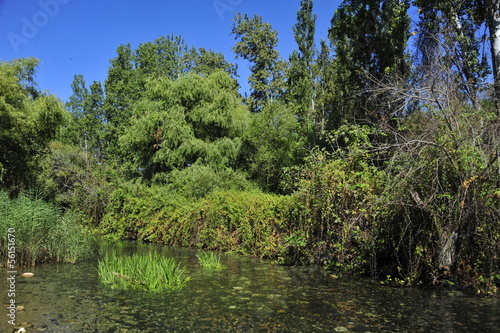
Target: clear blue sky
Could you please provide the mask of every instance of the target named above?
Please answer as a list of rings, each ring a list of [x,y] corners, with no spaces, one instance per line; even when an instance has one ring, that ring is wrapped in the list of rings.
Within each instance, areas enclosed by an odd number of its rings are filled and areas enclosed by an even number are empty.
[[[70,86],[75,74],[83,74],[88,87],[94,80],[103,82],[106,77],[110,59],[115,57],[117,46],[130,42],[134,49],[141,43],[152,41],[160,36],[174,34],[182,36],[189,46],[200,47],[224,53],[228,61],[238,63],[239,80],[243,90],[247,90],[248,64],[243,61],[236,61],[231,49],[235,43],[234,37],[230,34],[233,16],[237,12],[260,15],[278,31],[279,43],[278,50],[284,59],[296,48],[292,30],[300,4],[300,0],[90,0],[0,0],[0,61],[9,61],[16,58],[29,57],[39,58],[41,62],[36,78],[40,89],[50,91],[65,102],[72,93]],[[341,0],[315,0],[315,11],[317,15],[316,40],[318,47],[320,39],[326,39],[330,21]]]

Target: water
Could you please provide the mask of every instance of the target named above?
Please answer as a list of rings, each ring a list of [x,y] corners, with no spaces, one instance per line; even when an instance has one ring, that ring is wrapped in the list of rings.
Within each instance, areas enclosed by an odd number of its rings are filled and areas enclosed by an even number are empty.
[[[184,289],[168,293],[153,294],[146,292],[133,292],[113,290],[99,283],[96,260],[75,264],[46,264],[30,269],[36,275],[31,278],[16,277],[16,304],[25,307],[16,313],[16,323],[24,323],[27,332],[128,332],[314,332],[500,332],[500,314],[499,299],[446,290],[404,289],[383,286],[375,281],[363,279],[335,278],[320,269],[285,267],[266,261],[227,254],[221,256],[225,269],[219,272],[200,268],[194,250],[149,244],[120,242],[110,246],[124,255],[154,251],[176,259],[188,268],[186,273],[192,277]],[[9,324],[2,308],[0,332],[12,332],[13,327]],[[3,305],[9,303],[6,291],[2,296]],[[108,252],[110,244],[102,248]]]

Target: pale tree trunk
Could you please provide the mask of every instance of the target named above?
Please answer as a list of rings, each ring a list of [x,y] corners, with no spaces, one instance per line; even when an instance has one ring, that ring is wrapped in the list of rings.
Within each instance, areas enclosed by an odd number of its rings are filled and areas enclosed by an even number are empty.
[[[487,20],[491,41],[492,70],[494,75],[494,96],[497,102],[497,105],[500,106],[500,0],[487,0],[487,2],[491,1],[488,7],[488,16]]]

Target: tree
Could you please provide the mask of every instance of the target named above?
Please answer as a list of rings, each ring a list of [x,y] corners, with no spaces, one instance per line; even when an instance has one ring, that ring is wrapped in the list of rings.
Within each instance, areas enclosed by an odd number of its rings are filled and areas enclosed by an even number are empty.
[[[262,22],[262,17],[255,15],[251,19],[246,13],[245,15],[237,14],[234,19],[234,23],[232,29],[232,33],[238,41],[233,48],[237,58],[242,58],[249,61],[253,64],[250,69],[252,73],[248,80],[252,91],[250,95],[250,99],[249,103],[253,111],[257,111],[261,110],[267,101],[279,99],[283,93],[284,83],[283,71],[286,66],[284,62],[279,59],[279,53],[276,49],[278,42],[277,33],[270,24]]]
[[[13,189],[19,189],[34,186],[37,174],[40,170],[40,160],[47,151],[49,142],[56,137],[61,126],[67,118],[62,103],[54,96],[41,93],[35,89],[34,80],[38,60],[33,58],[19,59],[9,62],[0,62],[0,186]]]
[[[494,85],[495,99],[500,102],[500,0],[493,0],[487,1],[485,0],[486,3],[490,3],[485,6],[487,9],[487,15],[486,22],[489,29],[490,40],[491,46],[491,50],[492,66],[494,78]],[[500,107],[498,107],[499,113],[500,115]]]
[[[82,75],[75,75],[72,85],[73,93],[66,104],[67,109],[71,112],[75,120],[76,130],[76,139],[82,148],[85,154],[91,154],[98,160],[102,159],[104,152],[103,141],[105,132],[104,129],[104,94],[101,82],[95,81],[90,85],[90,91],[86,88],[84,79]]]
[[[237,74],[237,66],[227,61],[222,53],[209,50],[202,48],[197,49],[193,47],[186,53],[185,57],[185,61],[189,64],[190,72],[197,74],[201,76],[207,76],[217,71],[221,70],[229,74],[232,78],[236,80]]]
[[[117,145],[118,137],[123,134],[125,130],[128,126],[131,114],[131,108],[136,101],[142,96],[143,90],[139,77],[139,73],[135,67],[135,57],[132,51],[130,44],[120,45],[117,49],[117,56],[110,61],[111,65],[108,70],[108,74],[104,84],[105,90],[104,112],[105,116],[106,130],[107,153],[118,158],[119,154]]]
[[[450,80],[455,81],[454,88],[459,90],[463,99],[467,100],[475,107],[479,107],[479,96],[480,90],[490,72],[485,53],[481,51],[483,36],[479,36],[478,32],[485,19],[485,11],[477,7],[476,1],[471,0],[463,1],[449,0],[445,1],[421,0],[414,3],[419,7],[419,35],[417,41],[418,59],[417,70],[420,75],[419,82],[428,87],[432,87],[435,91],[447,89],[444,85],[449,85]]]
[[[370,91],[374,81],[387,81],[407,77],[409,68],[407,56],[405,52],[410,34],[409,30],[410,20],[408,13],[409,1],[391,0],[344,0],[332,18],[329,36],[336,57],[334,63],[337,80],[336,85],[339,90],[338,105],[342,107],[341,114],[343,118],[350,122],[368,119],[373,114],[382,113],[391,114],[393,110],[381,110],[382,106],[387,105],[383,100],[369,103]]]
[[[313,0],[301,0],[300,9],[297,13],[297,22],[293,28],[295,40],[297,42],[298,50],[293,52],[290,58],[290,66],[287,77],[288,87],[287,94],[292,95],[292,101],[296,104],[298,109],[297,113],[299,117],[305,121],[313,122],[315,115],[316,83],[315,56],[316,52],[314,40],[316,16],[313,12]]]
[[[283,184],[285,169],[297,166],[302,162],[306,152],[305,146],[308,142],[308,138],[303,135],[302,125],[298,120],[293,109],[279,101],[274,101],[266,104],[261,112],[251,114],[251,122],[243,137],[245,146],[243,150],[248,172],[251,178],[258,183],[260,187],[268,191],[277,192],[287,192],[290,188],[289,184]]]
[[[241,142],[240,137],[246,125],[247,113],[242,105],[233,80],[227,73],[217,71],[204,78],[193,73],[175,80],[165,78],[150,80],[146,86],[147,94],[133,109],[133,116],[130,128],[120,139],[120,144],[127,157],[132,163],[129,168],[134,172],[141,170],[147,179],[151,179],[155,174],[166,173],[176,169],[182,169],[196,164],[209,166],[215,169],[235,168],[239,158]]]
[[[176,79],[183,73],[187,72],[189,68],[187,63],[183,60],[188,50],[188,46],[181,36],[171,35],[166,37],[162,36],[156,39],[152,42],[147,42],[139,45],[135,53],[134,62],[136,67],[140,74],[141,78],[154,78],[167,77],[172,79]]]

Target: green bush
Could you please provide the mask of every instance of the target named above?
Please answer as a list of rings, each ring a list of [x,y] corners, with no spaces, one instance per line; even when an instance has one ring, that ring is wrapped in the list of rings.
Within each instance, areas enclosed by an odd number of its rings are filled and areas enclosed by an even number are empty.
[[[320,264],[335,270],[357,272],[366,272],[372,269],[373,262],[378,241],[377,224],[381,217],[388,213],[384,207],[379,204],[384,182],[384,174],[363,160],[354,157],[333,159],[327,159],[325,155],[319,153],[306,169],[299,190],[295,192],[287,202],[287,210],[286,223],[283,227],[285,236],[283,245],[280,250],[280,261],[285,264]]]
[[[278,247],[281,242],[280,227],[281,208],[284,197],[254,191],[246,192],[230,190],[215,190],[202,199],[192,200],[170,193],[163,187],[156,186],[130,185],[119,187],[111,196],[110,204],[100,228],[100,232],[120,238],[129,238],[159,242],[171,245],[198,247],[215,250],[230,251],[260,257],[276,257]]]
[[[73,263],[78,260],[90,258],[95,253],[92,238],[85,229],[76,223],[80,216],[69,212],[63,215],[58,209],[40,199],[32,198],[22,194],[17,198],[10,200],[7,192],[0,191],[0,231],[2,235],[14,234],[15,238],[16,258],[17,265],[24,266],[34,265],[38,263],[49,261],[69,262]],[[1,262],[5,264],[8,254],[8,238],[3,236],[0,240],[0,252]]]

